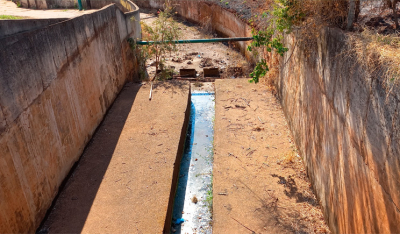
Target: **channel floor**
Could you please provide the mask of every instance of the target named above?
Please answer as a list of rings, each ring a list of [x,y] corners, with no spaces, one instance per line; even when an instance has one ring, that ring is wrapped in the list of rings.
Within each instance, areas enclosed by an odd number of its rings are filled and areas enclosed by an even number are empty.
[[[179,147],[183,148],[184,138],[186,131],[185,121],[188,119],[190,86],[188,82],[164,82],[153,85],[152,101],[149,101],[150,84],[130,84],[126,85],[114,103],[86,149],[79,162],[56,201],[54,206],[42,229],[51,233],[161,233],[172,214],[167,214],[170,205],[173,183],[175,165],[179,162]]]
[[[250,84],[247,79],[216,80],[215,85],[216,98],[214,144],[213,191],[213,234],[232,233],[324,233],[329,231],[324,219],[319,203],[312,190],[302,160],[298,154],[290,133],[278,99],[267,89],[265,84]]]

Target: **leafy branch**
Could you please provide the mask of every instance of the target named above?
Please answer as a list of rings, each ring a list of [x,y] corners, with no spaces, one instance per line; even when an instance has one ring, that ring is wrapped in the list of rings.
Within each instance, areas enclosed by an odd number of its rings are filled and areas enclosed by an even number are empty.
[[[296,7],[298,0],[276,0],[271,10],[262,14],[263,19],[269,17],[267,20],[267,26],[263,29],[259,29],[253,28],[252,32],[253,36],[253,41],[248,47],[248,51],[252,51],[256,48],[261,48],[265,52],[275,52],[282,56],[289,50],[283,45],[283,38],[284,34],[290,33],[294,24],[300,21],[304,18],[304,14]],[[269,70],[268,65],[265,58],[266,54],[256,65],[253,72],[250,75],[251,79],[250,82],[258,83],[260,78],[266,75]]]

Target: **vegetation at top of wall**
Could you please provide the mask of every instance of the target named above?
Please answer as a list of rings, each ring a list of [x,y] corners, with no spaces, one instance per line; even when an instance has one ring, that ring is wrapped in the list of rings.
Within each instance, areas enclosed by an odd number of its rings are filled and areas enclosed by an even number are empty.
[[[0,20],[11,20],[20,19],[24,19],[24,17],[17,16],[7,15],[0,15]]]
[[[205,204],[208,208],[211,215],[213,215],[213,176],[211,173],[210,181],[211,179],[211,183],[208,187],[207,194],[205,200]]]
[[[269,67],[267,63],[266,54],[267,53],[275,52],[280,55],[283,56],[284,53],[288,51],[288,48],[284,47],[282,41],[284,33],[290,33],[295,22],[301,20],[302,17],[304,17],[302,12],[296,11],[292,12],[294,4],[297,0],[275,0],[273,7],[268,13],[264,13],[262,18],[266,18],[269,14],[270,18],[266,19],[266,27],[259,29],[253,28],[252,32],[253,36],[253,40],[250,46],[248,46],[248,50],[252,51],[256,48],[261,48],[264,54],[263,54],[261,59],[256,65],[253,72],[249,74],[251,78],[250,82],[258,83],[260,78],[266,75],[269,70]]]
[[[374,31],[364,27],[364,31],[360,33],[355,33],[349,34],[347,38],[348,40],[349,50],[347,54],[356,58],[359,64],[366,68],[369,73],[373,75],[380,72],[384,80],[384,85],[391,90],[400,80],[400,36],[391,34],[389,35],[382,35]]]
[[[283,36],[290,33],[294,30],[300,34],[300,40],[306,50],[315,48],[315,39],[322,27],[327,26],[336,26],[342,28],[346,26],[346,21],[348,5],[347,0],[269,0],[270,9],[262,14],[263,21],[260,25],[254,26],[252,31],[254,40],[248,48],[249,52],[258,48],[261,53],[260,60],[256,65],[254,71],[250,74],[251,78],[250,82],[259,82],[260,78],[265,76],[270,69],[270,64],[279,65],[277,56],[272,61],[273,54],[282,56],[288,50],[283,43]],[[251,25],[254,21],[250,19]]]
[[[259,82],[260,78],[266,76],[271,69],[270,65],[279,65],[278,58],[288,51],[282,40],[284,35],[296,31],[296,40],[303,51],[308,55],[317,50],[317,40],[323,27],[337,27],[346,30],[351,31],[356,24],[358,32],[350,35],[349,43],[351,50],[357,56],[357,60],[369,70],[374,72],[378,67],[386,69],[385,76],[387,82],[395,82],[400,80],[399,63],[399,55],[400,53],[398,40],[399,36],[398,31],[390,35],[380,35],[373,29],[362,27],[357,23],[360,12],[361,0],[268,0],[270,9],[262,14],[262,21],[255,25],[256,17],[248,22],[253,26],[253,36],[254,40],[248,48],[249,51],[255,51],[255,55],[259,57],[259,61],[256,65],[254,71],[250,74],[251,78],[250,82]],[[384,9],[391,9],[395,29],[399,29],[396,7],[399,0],[380,0]]]
[[[17,7],[21,7],[22,6],[21,1],[15,1],[15,2],[17,6]]]

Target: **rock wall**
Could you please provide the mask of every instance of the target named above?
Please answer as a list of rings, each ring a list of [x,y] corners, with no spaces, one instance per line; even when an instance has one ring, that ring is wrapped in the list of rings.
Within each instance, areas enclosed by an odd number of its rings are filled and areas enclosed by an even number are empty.
[[[287,36],[284,41],[290,49],[283,58],[278,86],[279,96],[291,130],[313,183],[314,188],[321,201],[326,218],[333,233],[400,233],[400,108],[400,93],[398,88],[387,94],[381,83],[380,77],[373,76],[356,62],[354,58],[349,57],[346,48],[346,34],[337,29],[326,29],[320,34],[312,54],[307,54],[297,44],[295,35]]]
[[[113,4],[91,14],[87,14],[33,31],[17,34],[0,39],[0,211],[0,233],[19,233],[34,232],[42,220],[56,195],[61,184],[78,158],[108,109],[126,81],[130,81],[136,78],[137,67],[134,55],[127,42],[128,35],[140,34],[140,28],[128,27],[132,21]]]
[[[180,0],[172,0],[171,3],[178,14],[188,20],[198,24],[203,25],[210,22],[213,29],[220,34],[229,37],[252,37],[251,28],[248,24],[235,15],[235,12],[223,8],[218,5],[208,2],[202,1]],[[135,0],[134,2],[140,7],[158,9],[163,9],[165,0]],[[253,61],[253,55],[246,49],[250,42],[237,42],[238,45],[241,51],[249,61]]]

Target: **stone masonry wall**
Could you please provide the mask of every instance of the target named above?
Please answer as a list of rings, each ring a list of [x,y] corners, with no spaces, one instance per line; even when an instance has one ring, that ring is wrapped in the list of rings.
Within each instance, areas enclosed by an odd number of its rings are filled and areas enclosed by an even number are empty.
[[[10,36],[0,39],[0,188],[0,233],[19,233],[34,232],[42,220],[56,195],[61,184],[78,158],[108,109],[125,83],[136,77],[137,65],[132,51],[127,42],[127,36],[140,33],[140,28],[128,28],[127,18],[114,4],[91,14],[87,14],[37,30]]]
[[[346,34],[337,29],[327,29],[322,32],[312,54],[307,54],[297,45],[295,35],[287,36],[285,40],[290,50],[283,58],[278,87],[281,102],[291,130],[313,183],[314,188],[322,204],[325,216],[333,233],[400,233],[400,108],[400,93],[398,88],[387,94],[380,81],[380,77],[372,76],[352,58],[347,56],[346,43]]]

